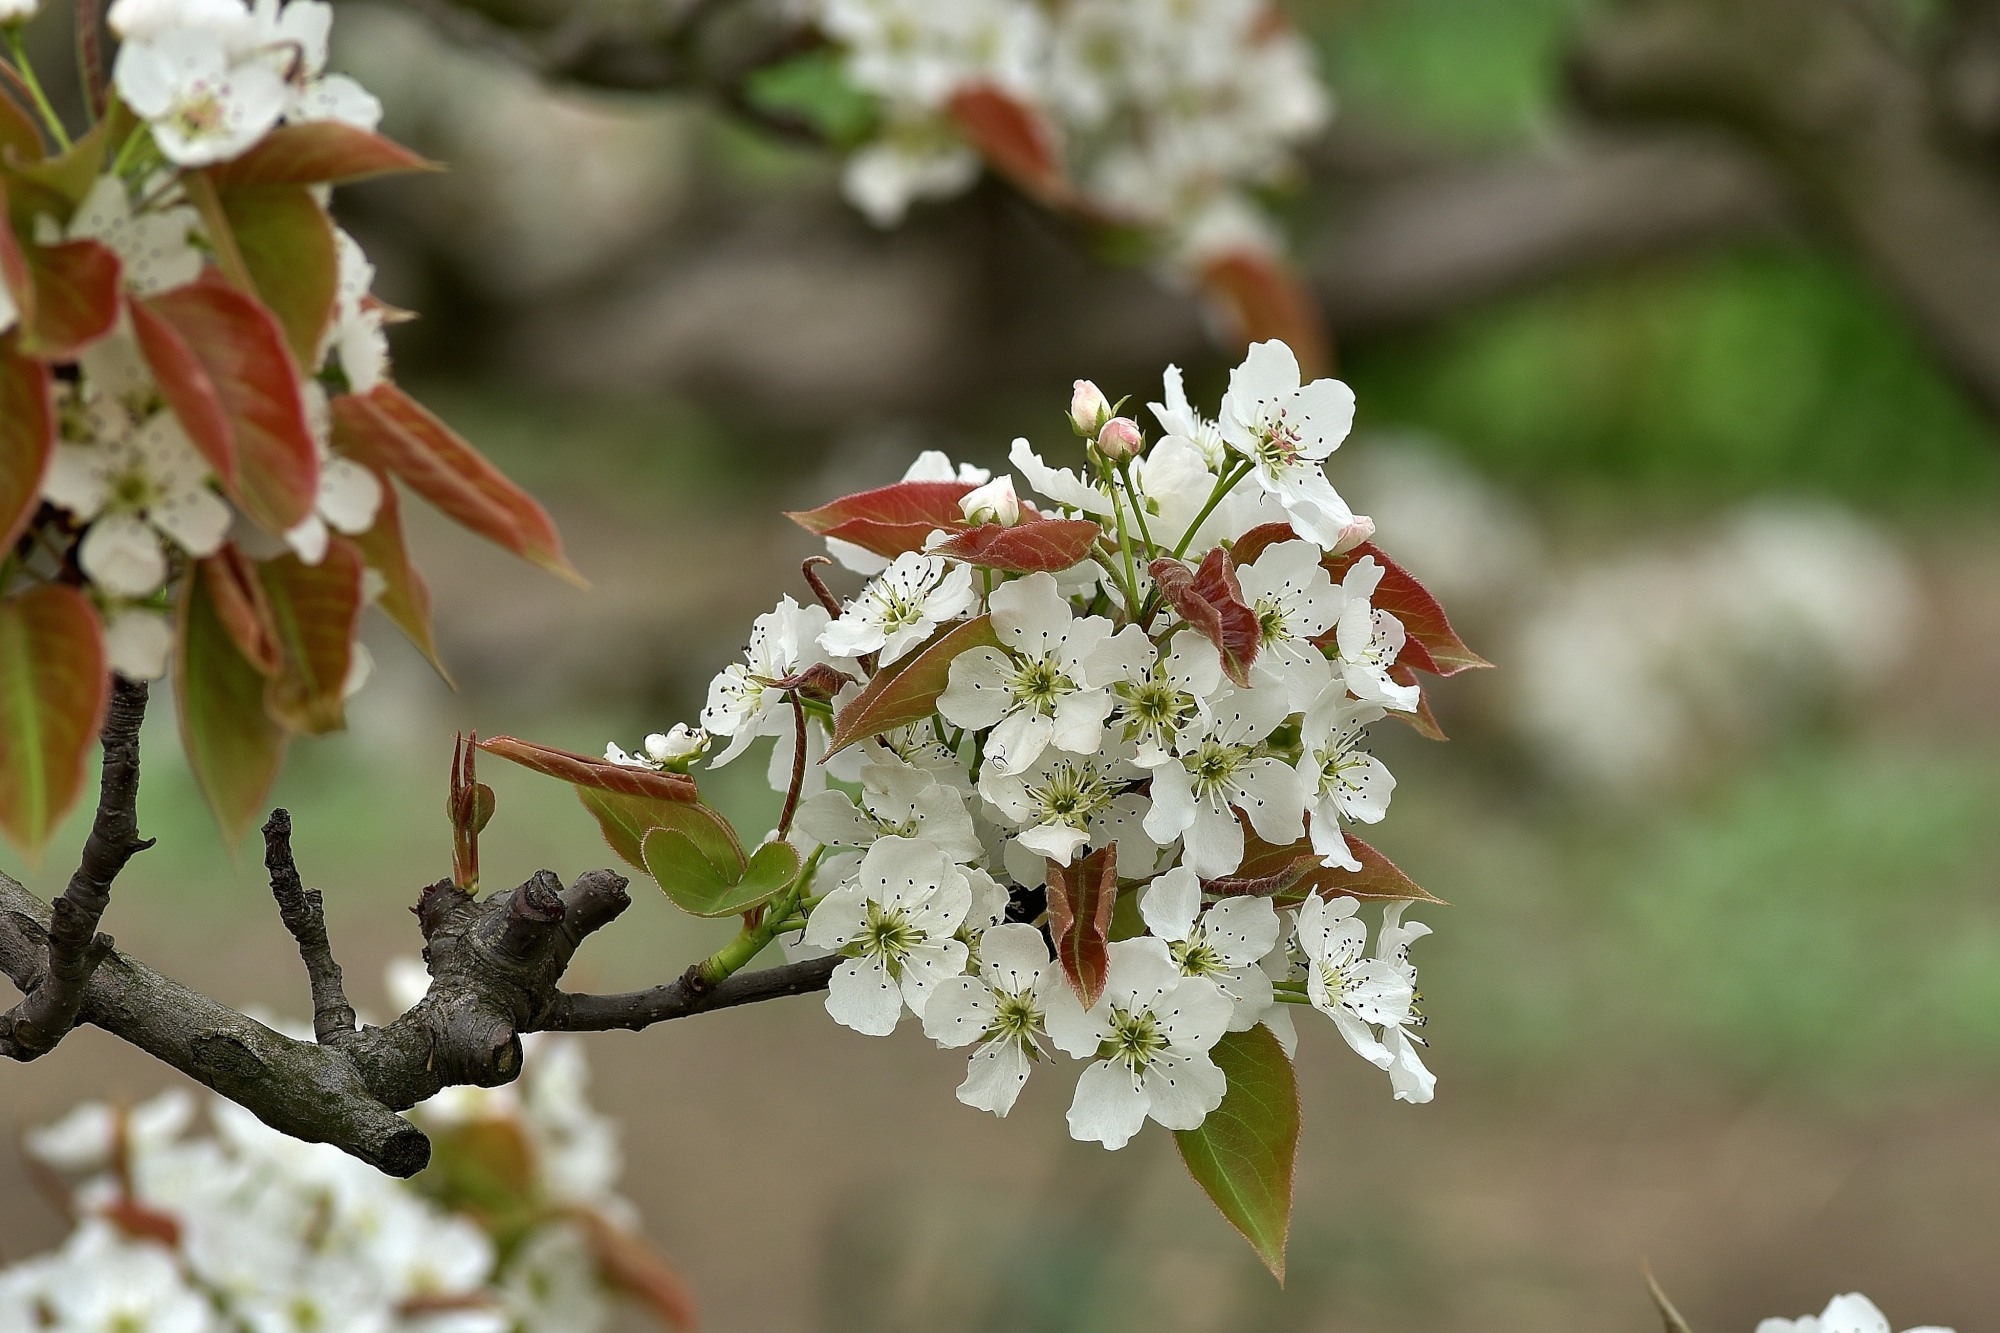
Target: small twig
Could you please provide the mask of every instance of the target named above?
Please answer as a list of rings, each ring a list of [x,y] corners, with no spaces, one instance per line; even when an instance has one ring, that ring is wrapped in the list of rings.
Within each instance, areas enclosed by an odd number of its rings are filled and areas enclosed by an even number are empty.
[[[154,844],[138,836],[136,802],[139,779],[139,736],[148,698],[148,685],[114,676],[113,692],[102,734],[103,761],[99,804],[77,868],[62,895],[53,902],[43,974],[14,1008],[0,1018],[0,1053],[25,1062],[51,1051],[75,1025],[92,975],[114,946],[111,938],[97,933],[114,881],[132,856]]]
[[[776,837],[781,840],[788,835],[800,802],[807,763],[807,726],[803,701],[795,688],[790,692],[789,699],[794,714],[795,730],[794,762],[791,782],[776,830]]]
[[[831,590],[818,572],[818,566],[832,564],[832,560],[828,557],[821,555],[806,558],[801,565],[802,575],[820,602],[834,618],[839,618],[845,611],[840,600]]]
[[[102,0],[78,0],[76,8],[77,50],[80,78],[92,124],[105,115],[108,104],[102,6]]]
[[[263,827],[266,868],[283,923],[296,941],[307,972],[312,996],[315,1036],[321,1045],[336,1045],[355,1036],[358,1017],[344,993],[342,972],[332,952],[324,918],[323,894],[317,889],[304,889],[295,864],[291,844],[292,820],[287,809],[275,809]]]
[[[693,968],[675,981],[644,991],[607,995],[559,993],[538,1026],[547,1031],[641,1030],[654,1024],[725,1008],[824,990],[835,967],[842,961],[838,956],[799,962],[753,972],[740,972],[712,985],[704,983]]]

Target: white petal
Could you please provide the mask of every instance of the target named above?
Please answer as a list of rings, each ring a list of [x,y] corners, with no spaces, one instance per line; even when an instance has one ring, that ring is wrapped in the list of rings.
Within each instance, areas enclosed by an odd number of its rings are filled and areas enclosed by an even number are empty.
[[[1412,1103],[1427,1103],[1434,1099],[1436,1079],[1420,1059],[1416,1045],[1399,1027],[1388,1034],[1388,1044],[1393,1056],[1389,1069],[1394,1099]],[[1885,1319],[1880,1326],[1880,1333],[1888,1333],[1889,1327]]]
[[[1040,930],[1023,922],[991,927],[980,936],[979,949],[983,974],[992,987],[1012,993],[1022,993],[1036,987],[1051,965],[1051,955]]]
[[[221,546],[233,521],[231,510],[221,497],[202,485],[176,494],[169,500],[148,510],[148,521],[172,538],[188,553],[198,556],[213,554]]]
[[[1218,812],[1205,803],[1194,806],[1192,822],[1183,835],[1184,863],[1202,878],[1217,878],[1231,874],[1241,865],[1245,844],[1244,830],[1231,811]],[[1181,769],[1175,763],[1156,772],[1169,772]],[[1157,809],[1159,780],[1155,777],[1155,796]]]
[[[1109,1033],[1100,1006],[1088,1011],[1084,1009],[1066,975],[1053,968],[1038,993],[1042,998],[1045,1028],[1053,1044],[1067,1055],[1080,1058],[1093,1054]]]
[[[326,524],[318,514],[312,514],[284,533],[284,541],[303,562],[310,566],[317,566],[324,558],[330,539],[329,531]]]
[[[941,942],[912,949],[902,960],[900,983],[902,994],[911,1011],[921,1017],[925,1012],[931,993],[938,985],[963,974],[968,960],[968,949],[964,942],[956,939],[948,939]]]
[[[105,629],[105,644],[108,658],[113,669],[130,680],[157,680],[166,674],[174,639],[173,627],[168,617],[158,612],[139,608],[131,608],[115,612],[108,618]]]
[[[367,532],[373,525],[382,500],[381,481],[373,471],[348,459],[335,456],[323,460],[318,501],[319,512],[333,528],[345,534],[356,535]]]
[[[1226,1090],[1226,1078],[1218,1066],[1205,1054],[1182,1055],[1165,1051],[1154,1058],[1143,1077],[1151,1117],[1165,1128],[1176,1130],[1190,1130],[1198,1127],[1210,1112],[1220,1105]]]
[[[903,1007],[903,997],[898,985],[889,975],[886,965],[880,959],[851,959],[841,963],[832,974],[825,1006],[828,1013],[836,1022],[867,1035],[889,1035],[897,1026]]]
[[[1099,1142],[1109,1149],[1121,1149],[1144,1124],[1150,1104],[1148,1096],[1125,1068],[1107,1061],[1099,1061],[1090,1065],[1080,1077],[1067,1118],[1072,1137],[1078,1140]]]
[[[1151,789],[1152,805],[1144,820],[1144,832],[1157,843],[1164,846],[1187,831],[1195,823],[1196,811],[1191,777],[1180,763],[1170,762],[1153,770]]]
[[[983,1044],[969,1059],[967,1076],[956,1092],[958,1100],[967,1105],[1004,1117],[1010,1111],[1029,1075],[1031,1066],[1027,1052],[1013,1040],[999,1040]]]
[[[1091,754],[1097,750],[1103,738],[1103,728],[1112,708],[1112,698],[1108,690],[1096,689],[1070,693],[1057,701],[1051,732],[1051,742],[1057,749],[1074,754]]]
[[[1006,715],[993,729],[986,743],[986,760],[1002,774],[1011,775],[1023,773],[1041,757],[1056,730],[1053,718],[1020,707]]]
[[[1201,884],[1196,872],[1184,865],[1176,867],[1155,879],[1141,892],[1139,910],[1148,930],[1157,938],[1172,941],[1186,940],[1192,930],[1201,906]]]
[[[931,993],[922,1016],[924,1033],[942,1047],[959,1048],[978,1040],[992,1021],[997,1011],[993,992],[976,978],[959,977],[942,980]]]
[[[1247,761],[1239,771],[1236,779],[1241,791],[1235,802],[1248,816],[1259,837],[1275,846],[1288,846],[1304,836],[1304,796],[1296,769],[1276,759],[1263,758]]]
[[[1278,939],[1281,923],[1270,899],[1261,897],[1235,897],[1225,899],[1209,909],[1203,920],[1204,936],[1228,967],[1237,968],[1250,966],[1271,952]]]
[[[1287,1057],[1295,1056],[1297,1045],[1296,1025],[1290,1004],[1275,1004],[1264,1013],[1261,1021],[1278,1039]]]
[[[944,718],[955,726],[971,730],[983,730],[998,723],[1014,702],[1007,685],[1012,673],[1011,661],[997,649],[981,647],[970,649],[954,658],[949,665],[946,689],[937,701],[937,709]]]
[[[156,591],[167,578],[167,559],[152,528],[132,514],[109,514],[98,519],[88,530],[79,549],[79,561],[85,573],[103,590],[117,597],[142,598]]]
[[[1154,1011],[1160,1022],[1161,1030],[1169,1039],[1175,1049],[1183,1052],[1207,1050],[1217,1042],[1227,1030],[1234,1003],[1212,980],[1200,977],[1182,977],[1154,1003]]]
[[[1002,641],[1018,651],[1038,657],[1065,638],[1075,619],[1070,606],[1060,594],[1054,576],[1048,573],[1036,573],[1003,583],[993,591],[988,603],[992,613],[994,629]]]
[[[1259,429],[1267,412],[1298,390],[1301,381],[1297,359],[1285,343],[1273,340],[1252,345],[1243,363],[1232,370],[1228,389],[1220,405],[1219,424],[1224,437],[1233,445],[1247,450],[1256,443]]]

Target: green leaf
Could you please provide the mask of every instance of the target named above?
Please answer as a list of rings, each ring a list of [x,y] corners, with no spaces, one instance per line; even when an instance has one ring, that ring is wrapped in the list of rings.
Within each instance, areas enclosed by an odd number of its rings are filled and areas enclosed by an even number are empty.
[[[311,566],[292,553],[258,565],[257,572],[266,595],[280,655],[279,669],[266,690],[266,705],[272,716],[291,728],[314,735],[344,729],[344,691],[352,661],[353,645],[364,603],[362,559],[352,543],[332,536],[321,562]]]
[[[962,652],[975,647],[1000,647],[989,616],[983,616],[942,630],[921,647],[895,663],[880,669],[859,695],[837,713],[829,755],[857,741],[928,718],[947,685],[951,662]]]
[[[333,316],[338,287],[338,258],[332,222],[307,186],[261,186],[223,191],[219,196],[239,253],[260,297],[284,329],[289,346],[301,367],[317,364],[320,345]]]
[[[13,337],[0,337],[0,552],[11,550],[17,537],[39,506],[41,486],[54,443],[54,419],[50,397],[50,377],[47,368],[17,354]]]
[[[106,658],[97,614],[84,594],[62,585],[43,585],[0,603],[0,828],[31,853],[38,850],[81,792],[90,748],[98,732],[109,693]]]
[[[217,606],[210,582],[220,576],[212,562],[203,561],[187,577],[180,605],[178,644],[174,676],[184,748],[190,766],[228,842],[233,847],[259,811],[280,768],[290,735],[264,708],[266,677],[239,649]]]
[[[0,161],[7,161],[10,150],[15,160],[26,163],[33,163],[41,158],[45,150],[41,132],[33,118],[10,97],[0,97]]]
[[[1247,1031],[1226,1034],[1210,1054],[1228,1079],[1224,1101],[1195,1130],[1177,1131],[1174,1136],[1190,1173],[1227,1220],[1243,1234],[1275,1277],[1283,1283],[1300,1116],[1294,1069],[1275,1034],[1261,1024]]]
[[[719,813],[691,798],[664,798],[577,784],[576,788],[580,801],[593,814],[613,851],[638,870],[647,870],[643,847],[647,833],[663,827],[679,831],[695,843],[714,866],[722,867],[732,882],[744,873],[746,859],[733,829]]]
[[[755,71],[746,82],[745,93],[751,104],[759,110],[804,122],[836,147],[854,147],[869,137],[879,117],[875,99],[848,81],[841,69],[839,56],[830,50],[815,50]]]
[[[673,828],[656,828],[644,836],[643,851],[646,868],[674,904],[695,916],[715,918],[738,915],[768,902],[790,887],[798,878],[801,862],[796,849],[782,840],[764,844],[736,872],[710,858],[685,831]]]

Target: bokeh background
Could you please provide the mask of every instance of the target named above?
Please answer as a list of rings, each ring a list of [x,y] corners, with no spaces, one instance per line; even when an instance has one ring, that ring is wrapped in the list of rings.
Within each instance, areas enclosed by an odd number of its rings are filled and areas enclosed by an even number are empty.
[[[909,1031],[878,1041],[835,1027],[809,998],[592,1040],[598,1101],[620,1118],[645,1229],[698,1287],[714,1330],[1464,1332],[1657,1328],[1639,1276],[1645,1259],[1703,1333],[1865,1290],[1902,1322],[2000,1328],[2000,475],[1996,428],[1864,265],[1762,178],[1680,138],[1632,148],[1578,112],[1571,51],[1598,7],[1565,0],[1330,0],[1298,8],[1343,107],[1286,214],[1332,303],[1360,424],[1329,472],[1499,667],[1434,689],[1450,745],[1384,736],[1401,787],[1376,843],[1443,899],[1420,953],[1440,1099],[1408,1108],[1326,1028],[1303,1025],[1305,1124],[1289,1284],[1280,1291],[1189,1182],[1162,1133],[1113,1156],[1064,1136],[1065,1087],[1038,1080],[1004,1123],[953,1101],[960,1061]],[[1232,361],[1197,305],[992,184],[880,234],[840,202],[833,159],[747,128],[697,98],[556,90],[418,12],[342,0],[337,60],[383,97],[392,134],[453,165],[449,175],[351,189],[338,207],[380,265],[384,298],[425,313],[395,339],[400,377],[551,505],[592,588],[580,593],[413,514],[455,692],[383,625],[348,734],[298,746],[279,790],[359,999],[381,1012],[381,967],[419,944],[404,907],[447,866],[443,792],[453,730],[507,731],[586,751],[694,717],[705,685],[811,549],[777,512],[894,478],[917,447],[998,464],[1015,433],[1056,444],[1072,375],[1145,399],[1174,358],[1212,408]],[[106,927],[147,960],[231,1002],[300,1013],[304,986],[250,849],[223,847],[178,757],[170,708],[150,720],[141,825],[161,841],[123,880]],[[88,1029],[36,1066],[0,1068],[0,1135],[13,1137],[86,1095],[140,1098],[177,1076]],[[500,806],[483,854],[490,883],[609,861],[585,812],[545,779],[491,771]],[[1618,241],[1547,242],[1513,270],[1454,277],[1445,259],[1614,160],[1626,164]],[[648,894],[584,953],[578,985],[622,989],[674,976],[715,938]],[[0,1163],[0,1259],[48,1246],[63,1229],[12,1158]],[[717,778],[717,799],[746,822],[775,809],[748,763]],[[28,880],[55,889],[82,819]],[[1899,20],[1944,6],[1883,4]]]

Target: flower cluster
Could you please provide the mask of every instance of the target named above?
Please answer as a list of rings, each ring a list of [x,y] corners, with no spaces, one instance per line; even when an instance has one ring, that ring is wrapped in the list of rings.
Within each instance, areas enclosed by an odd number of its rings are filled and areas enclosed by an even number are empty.
[[[191,759],[226,825],[240,825],[259,802],[289,733],[333,730],[370,666],[354,630],[364,606],[376,604],[430,652],[429,596],[406,558],[392,476],[474,530],[542,564],[566,570],[553,528],[539,507],[391,382],[384,328],[395,312],[373,296],[370,261],[325,210],[331,185],[428,165],[375,133],[382,108],[357,82],[326,70],[331,5],[309,0],[116,0],[106,18],[121,44],[89,132],[74,140],[45,105],[19,106],[0,93],[0,200],[0,531],[0,620],[87,689],[29,679],[6,683],[39,714],[29,737],[74,737],[76,752],[48,755],[50,771],[75,786],[111,670],[136,681],[162,677],[175,660]],[[0,809],[0,820],[21,842],[36,844],[75,793],[57,790],[29,810]],[[266,738],[248,747],[208,742],[245,713],[270,717]],[[14,87],[39,89],[17,48]]]
[[[1819,1316],[1805,1315],[1795,1320],[1779,1318],[1764,1319],[1757,1326],[1756,1333],[1892,1333],[1892,1326],[1886,1317],[1870,1299],[1858,1292],[1835,1296]],[[1907,1333],[1953,1333],[1949,1329],[1933,1326],[1909,1329]]]
[[[1322,467],[1350,430],[1353,395],[1336,380],[1304,382],[1286,345],[1254,345],[1211,419],[1190,404],[1178,370],[1168,370],[1154,440],[1083,381],[1069,406],[1083,466],[1068,468],[1015,440],[1015,480],[925,453],[901,482],[795,515],[863,585],[841,600],[808,565],[815,601],[785,600],[755,623],[745,660],[714,678],[698,730],[650,737],[641,755],[606,751],[621,771],[735,762],[758,738],[773,737],[768,777],[788,797],[785,817],[755,861],[782,850],[798,873],[728,901],[752,912],[748,952],[775,937],[797,958],[838,955],[825,1006],[835,1021],[865,1034],[890,1034],[908,1013],[941,1046],[971,1049],[960,1101],[1004,1116],[1033,1070],[1058,1052],[1084,1062],[1068,1118],[1074,1136],[1120,1148],[1150,1119],[1177,1131],[1197,1128],[1228,1093],[1218,1045],[1259,1043],[1289,1059],[1295,1007],[1319,1010],[1405,1101],[1431,1099],[1411,943],[1429,931],[1404,915],[1425,894],[1350,830],[1383,819],[1396,779],[1365,747],[1368,726],[1391,715],[1434,731],[1415,674],[1479,665],[1426,591],[1372,542],[1373,523],[1349,509]],[[678,902],[714,916],[675,875],[707,863],[670,852],[688,839],[649,835],[642,862]],[[1383,900],[1371,943],[1362,900]],[[692,829],[682,805],[668,828]]]
[[[977,174],[980,152],[1033,187],[1108,221],[1165,232],[1170,250],[1189,267],[1220,251],[1277,248],[1249,192],[1283,174],[1296,144],[1326,123],[1331,108],[1309,48],[1266,0],[969,0],[944,6],[920,0],[814,0],[815,22],[840,47],[845,78],[879,104],[875,133],[849,160],[845,182],[851,200],[877,222],[892,223],[918,198],[948,196],[966,189]]]
[[[233,1103],[212,1099],[204,1127],[196,1099],[176,1089],[127,1111],[92,1102],[27,1137],[27,1150],[40,1165],[68,1182],[77,1226],[58,1250],[0,1271],[0,1329],[142,1329],[170,1333],[347,1329],[381,1333],[591,1333],[605,1325],[643,1247],[632,1235],[633,1211],[614,1191],[620,1167],[614,1130],[588,1105],[582,1050],[573,1040],[530,1041],[520,1084],[502,1091],[452,1090],[414,1112],[438,1146],[432,1168],[412,1182],[397,1182],[331,1147],[301,1143],[268,1128]],[[692,1322],[686,1302],[667,1314],[676,1325]]]

